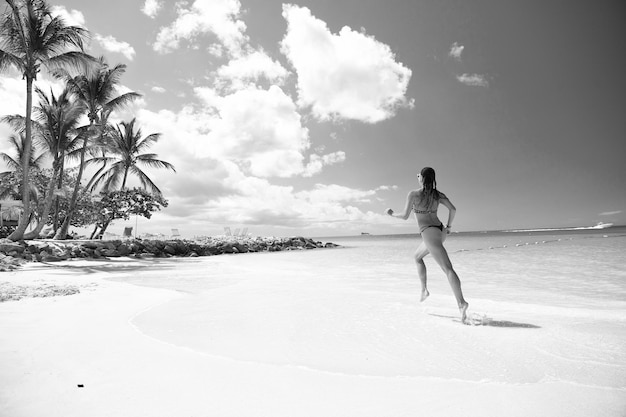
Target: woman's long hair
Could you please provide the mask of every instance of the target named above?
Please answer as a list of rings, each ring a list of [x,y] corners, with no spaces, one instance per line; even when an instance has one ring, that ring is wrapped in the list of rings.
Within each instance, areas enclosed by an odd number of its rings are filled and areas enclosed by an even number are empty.
[[[428,210],[430,208],[434,200],[439,200],[440,196],[438,191],[436,188],[437,186],[435,176],[435,172],[433,168],[429,167],[424,167],[420,173],[423,179],[422,201],[426,202],[425,206]]]

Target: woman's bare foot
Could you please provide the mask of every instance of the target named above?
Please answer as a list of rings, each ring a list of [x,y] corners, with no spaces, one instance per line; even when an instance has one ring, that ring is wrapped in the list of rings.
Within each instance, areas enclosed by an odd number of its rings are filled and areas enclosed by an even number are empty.
[[[426,300],[430,294],[428,290],[426,289],[425,288],[422,292],[420,302],[422,302]]]
[[[461,315],[461,322],[465,324],[466,324],[467,316],[467,310],[469,306],[470,305],[466,302],[458,307]]]

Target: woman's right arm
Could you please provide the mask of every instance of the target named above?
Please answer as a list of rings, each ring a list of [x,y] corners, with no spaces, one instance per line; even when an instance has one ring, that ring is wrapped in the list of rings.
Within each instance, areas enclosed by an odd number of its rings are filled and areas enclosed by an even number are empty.
[[[391,209],[387,209],[386,212],[390,216],[406,220],[409,218],[413,204],[413,201],[415,197],[415,191],[411,191],[407,196],[404,212],[405,213],[399,214],[394,214],[393,210]]]

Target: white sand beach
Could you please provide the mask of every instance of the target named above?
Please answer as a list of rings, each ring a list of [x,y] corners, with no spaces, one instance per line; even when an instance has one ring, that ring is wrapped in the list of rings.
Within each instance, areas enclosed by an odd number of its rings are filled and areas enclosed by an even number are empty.
[[[334,249],[295,253],[232,255],[191,259],[68,261],[52,265],[28,264],[19,271],[3,273],[0,278],[6,285],[40,286],[46,284],[78,287],[80,294],[43,298],[28,298],[0,303],[0,415],[9,417],[134,416],[519,416],[623,416],[626,409],[626,377],[625,326],[623,311],[532,305],[481,298],[471,292],[471,279],[466,285],[471,310],[480,309],[493,316],[480,327],[459,324],[449,291],[434,272],[432,296],[423,305],[416,302],[417,284],[410,270],[398,277],[394,268],[386,275],[356,276],[350,270],[351,250]]]

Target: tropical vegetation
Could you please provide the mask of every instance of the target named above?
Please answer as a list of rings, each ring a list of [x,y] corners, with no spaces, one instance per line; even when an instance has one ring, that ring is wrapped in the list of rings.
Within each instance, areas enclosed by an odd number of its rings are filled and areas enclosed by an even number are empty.
[[[66,25],[62,18],[53,15],[46,0],[5,0],[8,6],[0,18],[0,73],[18,69],[26,83],[26,115],[7,115],[0,120],[9,124],[16,133],[8,138],[14,154],[1,153],[0,157],[10,171],[0,173],[0,199],[10,197],[22,201],[22,212],[19,223],[8,237],[13,240],[38,238],[45,226],[52,229],[55,239],[66,239],[70,226],[95,225],[100,236],[113,220],[127,217],[130,213],[147,217],[167,204],[159,188],[142,168],[157,168],[175,170],[173,165],[146,151],[160,139],[161,134],[153,133],[144,137],[134,117],[130,122],[110,123],[111,115],[141,96],[135,92],[119,93],[120,81],[127,66],[120,64],[110,68],[103,57],[95,58],[84,52],[84,45],[90,34],[85,28]],[[49,93],[33,86],[42,68],[66,86],[60,94]],[[127,190],[129,175],[137,177],[143,189]],[[82,181],[90,165],[99,165],[84,187]],[[38,102],[33,106],[33,90]],[[74,170],[66,169],[73,164],[78,164]]]

